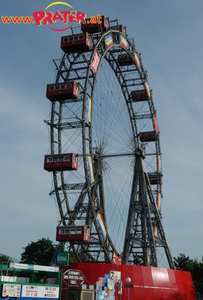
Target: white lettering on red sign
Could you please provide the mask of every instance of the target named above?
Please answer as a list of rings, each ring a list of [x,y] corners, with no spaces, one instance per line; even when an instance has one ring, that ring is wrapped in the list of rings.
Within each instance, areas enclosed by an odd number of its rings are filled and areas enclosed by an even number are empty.
[[[96,50],[95,53],[94,58],[91,65],[93,70],[94,70],[94,71],[96,75],[97,71],[100,61],[100,58]]]
[[[68,281],[68,285],[74,286],[77,285],[78,287],[78,284],[82,284],[84,281],[85,280],[80,271],[72,270],[68,270],[68,273],[67,274],[63,274],[63,279]]]

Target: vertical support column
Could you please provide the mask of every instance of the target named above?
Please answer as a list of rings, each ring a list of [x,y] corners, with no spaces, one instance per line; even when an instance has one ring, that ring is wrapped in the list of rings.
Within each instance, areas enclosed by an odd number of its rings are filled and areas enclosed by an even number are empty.
[[[141,149],[136,149],[135,155],[136,157],[136,161],[134,171],[134,176],[132,185],[132,189],[128,215],[128,219],[126,227],[125,241],[123,251],[122,264],[133,263],[140,265],[150,265],[154,267],[158,267],[156,244],[164,248],[167,260],[170,268],[174,268],[173,260],[167,243],[160,216],[157,208],[144,162],[145,157]],[[154,233],[157,229],[157,235]],[[150,256],[150,262],[148,261]]]

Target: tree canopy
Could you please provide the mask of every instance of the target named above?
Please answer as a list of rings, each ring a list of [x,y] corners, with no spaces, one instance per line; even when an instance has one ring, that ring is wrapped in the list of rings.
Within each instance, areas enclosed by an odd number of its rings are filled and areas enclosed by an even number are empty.
[[[6,255],[0,254],[0,264],[4,263],[4,264],[8,262],[8,257]]]
[[[180,253],[180,257],[179,255],[176,259],[174,256],[174,263],[177,270],[179,270],[190,271],[192,263],[193,263],[193,260],[190,259],[188,255],[186,258],[185,254]]]
[[[33,264],[42,265],[50,265],[51,262],[54,256],[58,250],[58,245],[53,244],[53,242],[47,238],[48,239],[43,238],[41,239],[40,239],[36,242],[32,242],[22,249],[26,250],[21,254],[21,263]],[[69,253],[69,261],[73,262],[77,262],[77,258],[72,250]],[[59,251],[63,251],[63,246],[61,249],[61,246]]]
[[[32,242],[22,249],[24,249],[24,251],[21,255],[21,263],[25,263],[43,265],[49,265],[55,252],[57,246],[53,244],[53,242],[47,238],[48,239],[43,238],[41,239],[40,239],[36,242]]]

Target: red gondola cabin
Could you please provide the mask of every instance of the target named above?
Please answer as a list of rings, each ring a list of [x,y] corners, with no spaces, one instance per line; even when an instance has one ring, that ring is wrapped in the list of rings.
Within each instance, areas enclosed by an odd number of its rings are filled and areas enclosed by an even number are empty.
[[[80,92],[80,88],[79,84],[75,81],[71,82],[69,82],[53,84],[48,84],[47,86],[46,97],[51,101],[64,101],[68,99],[78,99],[79,97]]]
[[[96,22],[93,24],[91,19],[86,19],[84,24],[81,25],[81,30],[84,32],[94,33],[101,32],[101,28],[103,32],[104,31],[108,31],[109,27],[109,18],[104,16],[103,15],[99,21],[99,22],[95,20]]]
[[[148,142],[157,141],[158,137],[158,136],[155,131],[151,131],[147,132],[141,132],[140,135],[140,141],[143,142]]]
[[[90,240],[90,230],[88,226],[87,225],[81,226],[73,225],[71,226],[58,226],[56,229],[56,241],[64,242],[65,241],[84,241],[89,242]]]
[[[119,30],[125,37],[126,35],[126,26],[120,25],[115,25],[117,26],[112,26],[111,29],[114,30]]]
[[[49,155],[45,155],[44,164],[44,169],[50,172],[51,171],[67,171],[78,170],[78,155],[75,153],[71,153],[67,154],[61,154]]]
[[[129,56],[131,55],[125,54],[121,54],[123,55],[118,55],[118,61],[119,65],[124,66],[134,64],[134,61],[132,57]]]
[[[141,90],[135,90],[131,92],[131,97],[133,102],[137,102],[146,101],[148,100],[148,95],[145,89]]]
[[[163,175],[162,173],[158,173],[154,172],[156,173],[148,173],[149,180],[151,185],[160,184],[162,184],[162,179]]]
[[[62,37],[61,38],[61,49],[66,53],[85,52],[90,51],[91,49],[91,38],[89,34],[87,33],[80,33],[82,34],[78,34]]]

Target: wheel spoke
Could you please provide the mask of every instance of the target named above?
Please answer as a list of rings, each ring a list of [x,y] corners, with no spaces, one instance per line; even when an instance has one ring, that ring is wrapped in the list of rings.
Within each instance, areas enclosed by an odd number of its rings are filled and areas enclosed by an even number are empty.
[[[63,170],[53,171],[54,185],[50,194],[56,198],[60,215],[59,224],[68,225],[89,225],[91,232],[90,242],[86,244],[82,242],[71,242],[70,246],[81,261],[94,260],[112,262],[114,253],[121,255],[125,252],[125,263],[132,263],[132,258],[135,253],[139,257],[146,257],[147,253],[155,254],[147,241],[149,235],[155,222],[146,234],[146,241],[137,237],[137,232],[143,235],[146,230],[143,214],[143,201],[135,202],[134,198],[142,199],[135,192],[136,186],[141,184],[135,175],[136,153],[138,147],[145,152],[145,164],[149,178],[150,188],[147,192],[153,200],[153,205],[149,207],[149,214],[154,214],[154,205],[158,207],[158,215],[160,211],[160,201],[162,194],[161,149],[156,114],[146,72],[142,64],[140,55],[136,50],[134,44],[114,26],[112,29],[91,34],[91,48],[80,48],[77,52],[77,47],[71,52],[68,47],[62,48],[66,52],[60,62],[54,61],[57,71],[56,84],[78,82],[80,90],[79,97],[69,97],[64,100],[52,100],[52,107],[50,119],[45,121],[50,128],[51,146],[51,154],[76,153],[79,158],[78,170],[67,171]],[[161,228],[155,242],[160,245],[163,240],[163,231]],[[130,230],[135,235],[131,237],[126,228],[128,218],[133,225]],[[132,214],[129,218],[129,207],[133,203]],[[128,238],[128,250],[125,244],[126,234]],[[82,34],[90,39],[87,32]],[[111,40],[111,44],[107,44],[107,38]],[[168,261],[170,254],[166,251]],[[76,36],[82,32],[76,32]]]

